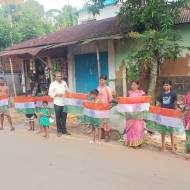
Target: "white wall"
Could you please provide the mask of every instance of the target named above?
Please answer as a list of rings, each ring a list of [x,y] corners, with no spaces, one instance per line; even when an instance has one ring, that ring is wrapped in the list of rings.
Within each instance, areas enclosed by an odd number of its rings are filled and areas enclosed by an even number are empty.
[[[111,5],[107,6],[101,10],[100,15],[95,18],[92,17],[94,16],[90,15],[89,14],[87,11],[81,12],[79,14],[78,20],[78,24],[82,24],[83,21],[86,21],[94,19],[98,20],[104,19],[116,16],[117,12],[119,12],[119,8],[121,7],[114,5]]]

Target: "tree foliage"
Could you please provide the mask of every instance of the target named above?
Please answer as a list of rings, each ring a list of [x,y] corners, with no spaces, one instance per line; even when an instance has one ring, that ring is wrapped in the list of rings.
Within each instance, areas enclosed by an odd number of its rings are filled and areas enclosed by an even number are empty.
[[[164,59],[176,59],[180,54],[183,49],[188,47],[179,46],[178,42],[182,40],[180,32],[174,29],[175,22],[177,22],[181,15],[181,11],[184,9],[189,9],[189,0],[168,1],[166,0],[120,0],[113,0],[116,4],[120,3],[120,10],[117,16],[119,19],[119,25],[126,24],[130,24],[132,29],[126,37],[127,39],[131,38],[135,40],[141,40],[143,43],[143,47],[139,48],[127,53],[125,59],[126,66],[129,72],[127,77],[130,79],[135,78],[139,78],[141,75],[143,70],[146,69],[149,71],[148,80],[149,78],[149,85],[148,94],[154,96],[156,86],[156,82],[158,70],[158,65],[163,63]],[[86,0],[86,6],[88,10],[94,14],[99,14],[99,12],[104,6],[105,0]]]
[[[54,32],[58,26],[62,28],[62,27],[71,26],[77,24],[77,20],[73,13],[76,9],[69,5],[65,5],[62,9],[56,11],[59,11],[57,15],[53,15],[52,11],[45,12],[43,5],[39,4],[37,0],[0,0],[0,30],[1,28],[0,35],[0,48],[1,50],[12,45],[31,39],[47,34]]]
[[[56,28],[59,27],[61,28],[71,26],[76,25],[78,21],[77,22],[77,18],[73,13],[77,11],[77,8],[75,7],[70,6],[72,5],[66,5],[60,10],[54,9],[49,10],[46,14],[50,17],[47,19],[53,20]]]

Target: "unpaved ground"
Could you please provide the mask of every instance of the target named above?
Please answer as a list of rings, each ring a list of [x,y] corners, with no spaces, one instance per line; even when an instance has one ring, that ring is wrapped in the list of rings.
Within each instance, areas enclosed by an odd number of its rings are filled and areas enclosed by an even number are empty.
[[[91,138],[91,135],[87,134],[86,135],[85,126],[83,123],[77,124],[80,122],[75,119],[76,118],[69,117],[69,122],[67,122],[67,128],[72,134],[85,136],[86,137]],[[14,113],[14,109],[10,107],[10,111],[12,119],[14,126],[18,127],[19,129],[26,130],[27,132],[28,127],[28,123],[25,122],[25,115],[19,115]],[[142,149],[153,152],[160,152],[161,142],[159,141],[155,141],[148,137],[147,137],[146,141],[141,145],[140,149]],[[182,153],[184,152],[184,148],[185,142],[183,142],[178,139],[177,138],[175,143],[176,145],[176,150],[178,155],[183,157],[185,159],[189,156]],[[55,122],[53,123],[51,123],[50,129],[50,133],[55,134],[56,134],[56,127]],[[32,133],[36,133],[39,127],[38,120],[36,120],[35,123],[35,127],[36,131]],[[122,146],[124,142],[120,141],[111,141],[114,143],[120,146]],[[170,147],[170,143],[168,143],[167,146],[167,152],[164,154],[171,154]],[[24,127],[20,127],[20,124],[25,124],[25,126]],[[7,124],[6,117],[5,119],[5,124]]]

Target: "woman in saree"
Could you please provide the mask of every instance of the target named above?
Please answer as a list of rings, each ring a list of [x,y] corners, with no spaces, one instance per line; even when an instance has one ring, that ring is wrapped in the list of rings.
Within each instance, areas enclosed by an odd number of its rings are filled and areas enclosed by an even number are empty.
[[[145,138],[144,127],[144,123],[143,119],[138,119],[139,118],[135,119],[127,119],[126,122],[126,137],[125,146],[133,147],[137,147],[141,145],[144,142]],[[132,90],[127,93],[127,97],[135,97],[146,96],[145,92],[141,90],[139,90],[139,82],[138,80],[134,80],[131,82],[131,86]]]
[[[185,99],[183,103],[183,107],[182,109],[184,114],[183,117],[183,123],[185,130],[187,141],[187,146],[186,153],[190,153],[190,145],[189,147],[190,143],[190,92],[188,92],[185,97]],[[188,158],[189,160],[190,158],[190,157]]]

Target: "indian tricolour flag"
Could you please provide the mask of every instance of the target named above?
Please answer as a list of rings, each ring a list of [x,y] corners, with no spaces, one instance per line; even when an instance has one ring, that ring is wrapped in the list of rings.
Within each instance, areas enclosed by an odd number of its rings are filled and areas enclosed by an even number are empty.
[[[84,113],[83,102],[87,101],[88,99],[88,94],[84,94],[76,93],[67,92],[65,95],[64,104],[64,110],[63,110],[64,112],[76,115],[83,115]]]
[[[0,112],[4,112],[2,111],[8,110],[8,99],[7,95],[1,95],[0,98]]]
[[[150,102],[151,97],[149,96],[141,96],[139,97],[118,97],[118,106],[120,111],[124,113],[129,112],[137,112],[148,111],[150,106],[149,102]]]
[[[15,106],[15,112],[18,114],[34,114],[35,112],[35,107],[34,98],[32,97],[16,97],[14,98]]]
[[[154,125],[156,124],[163,125],[174,128],[179,128],[182,124],[182,111],[178,110],[171,109],[167,109],[154,106],[150,106],[150,114],[148,118],[149,121]],[[151,126],[151,123],[150,124]]]
[[[44,97],[36,97],[36,112],[39,113],[41,112],[42,107],[42,103],[43,101],[47,101],[48,103],[48,107],[51,114],[52,115],[54,115],[54,108],[53,99],[52,98],[47,96],[42,96]]]
[[[95,127],[98,127],[103,125],[109,123],[109,104],[102,103],[88,102],[83,102],[84,108],[84,121]]]

